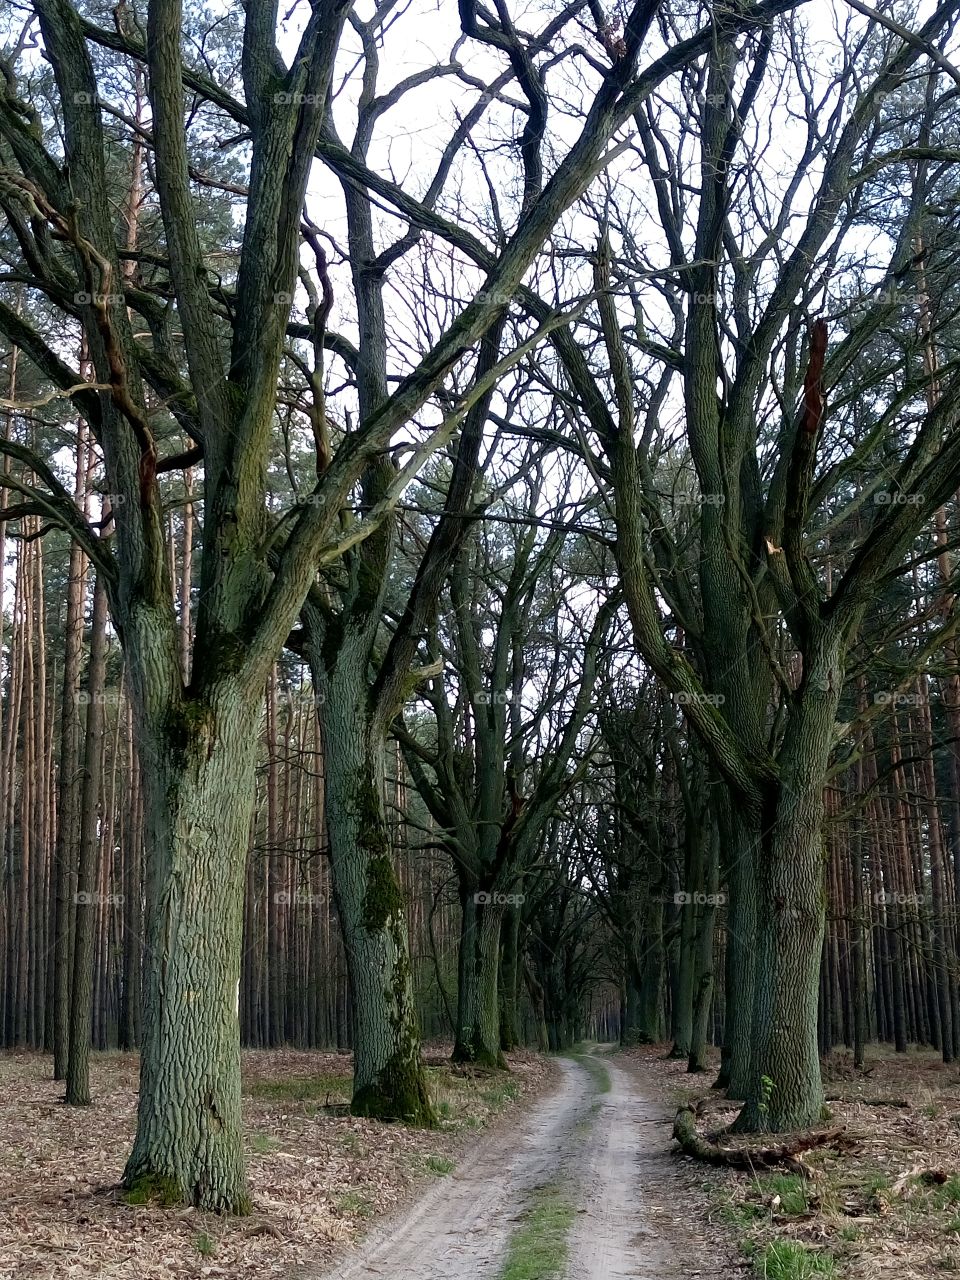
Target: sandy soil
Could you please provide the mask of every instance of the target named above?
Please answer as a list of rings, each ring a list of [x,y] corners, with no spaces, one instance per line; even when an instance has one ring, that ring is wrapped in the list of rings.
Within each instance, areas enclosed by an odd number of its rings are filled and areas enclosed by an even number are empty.
[[[697,1275],[719,1280],[720,1272],[704,1270],[696,1251],[666,1207],[670,1115],[665,1107],[642,1096],[632,1075],[603,1057],[611,1082],[610,1092],[602,1093],[590,1072],[577,1060],[559,1059],[563,1077],[556,1091],[541,1101],[521,1120],[507,1151],[502,1131],[491,1134],[443,1181],[435,1185],[413,1209],[386,1222],[351,1257],[332,1270],[304,1269],[291,1274],[291,1280],[369,1280],[390,1275],[391,1280],[495,1280],[503,1266],[510,1236],[532,1190],[548,1182],[561,1182],[577,1202],[578,1212],[570,1236],[566,1280],[674,1280]]]

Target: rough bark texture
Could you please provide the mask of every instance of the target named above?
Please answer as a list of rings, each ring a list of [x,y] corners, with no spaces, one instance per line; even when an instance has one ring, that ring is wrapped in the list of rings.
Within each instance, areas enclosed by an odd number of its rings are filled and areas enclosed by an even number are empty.
[[[383,743],[371,730],[365,707],[364,669],[350,661],[350,654],[341,647],[334,674],[324,685],[326,692],[321,711],[327,774],[327,818],[337,906],[345,945],[355,1016],[353,1113],[431,1126],[435,1121],[420,1054],[420,1041],[413,995],[403,897],[393,862],[383,798]],[[326,680],[315,665],[316,679]]]
[[[499,978],[501,930],[504,913],[503,907],[484,900],[493,898],[492,891],[468,895],[464,904],[460,945],[460,989],[458,995],[457,1022],[453,1060],[457,1062],[475,1062],[488,1067],[503,1069],[506,1065],[500,1042]]]
[[[125,1194],[133,1202],[189,1203],[211,1211],[245,1212],[249,1205],[245,1181],[240,1114],[240,1045],[236,995],[240,968],[242,892],[252,807],[258,704],[242,697],[231,681],[213,687],[203,703],[185,703],[180,719],[157,730],[141,725],[146,804],[148,901],[146,944],[151,958],[146,971],[139,1115],[136,1141],[124,1173]]]

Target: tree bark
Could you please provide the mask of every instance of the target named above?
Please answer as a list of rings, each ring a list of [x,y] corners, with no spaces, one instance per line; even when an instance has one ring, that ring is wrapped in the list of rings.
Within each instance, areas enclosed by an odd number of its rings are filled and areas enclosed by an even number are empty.
[[[144,766],[148,877],[146,943],[151,961],[146,971],[138,1133],[123,1176],[130,1201],[186,1202],[214,1212],[245,1212],[250,1208],[245,1181],[240,1113],[240,1052],[237,992],[240,970],[243,887],[253,801],[259,700],[228,678],[209,686],[206,696],[189,701],[157,727],[141,711],[138,735]]]
[[[384,743],[366,712],[366,663],[354,660],[343,644],[328,678],[320,654],[310,655],[315,687],[325,691],[320,709],[326,773],[327,822],[337,905],[355,1008],[353,1114],[431,1126],[435,1122],[420,1053],[420,1039],[414,1000],[403,897],[392,858],[384,804]]]
[[[754,1050],[750,1093],[736,1124],[738,1131],[781,1131],[807,1127],[818,1122],[825,1104],[817,1043],[817,1018],[820,966],[825,924],[825,884],[822,830],[826,774],[842,680],[842,639],[825,628],[810,644],[810,656],[788,721],[778,761],[780,775],[770,807],[770,821],[757,871],[760,918],[765,926],[759,929],[753,1030]]]
[[[87,715],[80,803],[80,829],[69,1033],[69,1051],[66,1075],[66,1103],[73,1105],[90,1105],[89,1063],[93,1006],[93,963],[95,930],[99,905],[100,791],[104,718],[107,600],[105,588],[98,575],[94,590],[87,686]]]

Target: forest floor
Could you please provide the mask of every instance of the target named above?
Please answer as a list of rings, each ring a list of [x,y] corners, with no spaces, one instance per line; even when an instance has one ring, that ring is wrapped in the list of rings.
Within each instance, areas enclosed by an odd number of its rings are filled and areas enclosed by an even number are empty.
[[[776,1280],[799,1280],[823,1276],[846,1280],[925,1280],[960,1272],[960,1073],[956,1065],[944,1066],[935,1052],[913,1049],[901,1056],[884,1047],[869,1046],[863,1071],[854,1069],[851,1053],[833,1053],[825,1065],[826,1094],[833,1124],[843,1124],[853,1147],[841,1154],[825,1149],[803,1155],[815,1175],[809,1181],[789,1172],[765,1171],[754,1174],[710,1167],[688,1157],[674,1158],[686,1184],[685,1199],[690,1231],[709,1247],[723,1249],[732,1236],[739,1244],[741,1273]],[[687,1076],[684,1062],[665,1060],[663,1045],[619,1053],[616,1059],[636,1075],[644,1092],[674,1106],[708,1095],[711,1075]],[[709,1133],[718,1131],[736,1116],[735,1106],[715,1098],[698,1126]],[[735,1262],[724,1274],[736,1274]]]
[[[193,1211],[127,1205],[116,1186],[134,1130],[138,1060],[132,1055],[96,1054],[93,1063],[93,1107],[67,1109],[46,1058],[36,1054],[0,1054],[0,1280],[159,1280],[215,1277],[305,1280],[489,1280],[715,1279],[739,1275],[785,1280],[825,1276],[848,1280],[919,1280],[960,1271],[960,1073],[927,1051],[898,1056],[873,1048],[861,1073],[848,1055],[835,1054],[828,1064],[827,1092],[834,1121],[845,1125],[852,1149],[806,1153],[813,1179],[772,1171],[753,1174],[709,1167],[671,1151],[670,1129],[676,1104],[708,1094],[711,1075],[692,1077],[659,1046],[609,1054],[596,1052],[549,1060],[530,1054],[512,1055],[510,1075],[454,1071],[438,1049],[427,1058],[442,1127],[429,1133],[344,1115],[351,1081],[348,1055],[279,1051],[244,1054],[244,1120],[254,1211],[250,1218],[227,1220]],[[701,1126],[717,1131],[736,1114],[731,1104],[713,1096]]]
[[[344,1115],[351,1085],[351,1057],[334,1053],[263,1051],[243,1054],[243,1109],[253,1215],[243,1219],[223,1219],[191,1209],[176,1210],[125,1204],[117,1185],[134,1135],[139,1061],[135,1055],[101,1052],[92,1056],[92,1107],[77,1109],[62,1105],[63,1085],[51,1079],[51,1059],[31,1052],[0,1054],[0,1279],[9,1280],[161,1280],[221,1277],[242,1280],[315,1276],[370,1225],[449,1173],[487,1125],[504,1145],[516,1119],[556,1080],[554,1064],[533,1054],[510,1055],[510,1076],[454,1071],[439,1053],[428,1057],[428,1072],[441,1127],[429,1132]]]
[[[562,1276],[569,1280],[684,1280],[688,1277],[720,1280],[720,1253],[691,1238],[685,1216],[677,1211],[677,1168],[669,1153],[672,1112],[660,1102],[650,1102],[638,1088],[633,1074],[604,1053],[559,1057],[560,1086],[538,1101],[522,1119],[505,1151],[502,1136],[492,1132],[444,1182],[432,1188],[411,1212],[387,1221],[355,1252],[328,1272],[302,1272],[302,1280],[376,1280],[387,1275],[393,1280],[545,1280]]]

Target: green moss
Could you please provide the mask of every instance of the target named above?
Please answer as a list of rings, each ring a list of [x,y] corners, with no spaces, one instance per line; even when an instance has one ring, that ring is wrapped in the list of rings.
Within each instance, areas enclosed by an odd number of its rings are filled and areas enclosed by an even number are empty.
[[[360,850],[367,856],[366,869],[366,887],[363,906],[363,922],[366,929],[373,932],[385,929],[389,920],[400,915],[404,900],[390,856],[390,848],[376,783],[370,769],[366,769],[359,781],[355,795],[355,815],[358,825],[357,840]]]
[[[320,659],[326,672],[332,672],[343,644],[343,626],[337,617],[332,616],[324,619],[322,639],[320,647]]]
[[[363,905],[363,924],[369,932],[376,932],[385,928],[390,920],[402,912],[404,900],[391,860],[385,853],[371,858],[367,865],[367,882]]]
[[[389,1011],[394,1051],[375,1081],[362,1087],[355,1093],[352,1104],[353,1114],[386,1120],[401,1120],[426,1127],[435,1127],[436,1120],[424,1077],[412,995],[403,909],[404,898],[393,866],[377,786],[370,768],[363,773],[357,787],[355,811],[358,823],[358,845],[366,856],[366,886],[362,910],[362,923],[370,933],[385,932],[392,946],[393,962],[384,993]]]
[[[424,1128],[436,1128],[436,1120],[424,1077],[419,1055],[412,1056],[408,1045],[406,1052],[398,1050],[381,1070],[376,1081],[361,1088],[355,1093],[351,1106],[351,1114],[384,1121],[401,1121]]]
[[[361,623],[378,608],[383,584],[382,574],[361,555],[357,557],[355,587],[351,611],[352,617]]]
[[[196,758],[198,744],[205,744],[212,733],[214,720],[213,712],[209,705],[200,699],[185,697],[169,712],[164,725],[166,741],[171,757],[178,762],[181,769],[185,769],[191,758]]]
[[[509,1069],[505,1058],[500,1048],[492,1049],[485,1043],[480,1027],[465,1028],[466,1034],[455,1045],[451,1060],[457,1063],[474,1065],[495,1071],[505,1071]]]
[[[131,1181],[121,1194],[121,1198],[129,1205],[141,1205],[154,1204],[163,1207],[172,1207],[183,1204],[187,1200],[177,1179],[164,1174],[148,1173],[139,1176]]]

